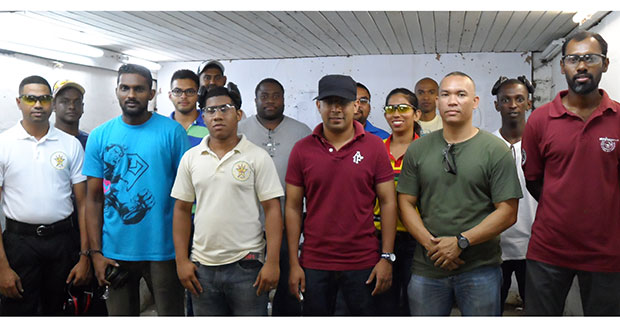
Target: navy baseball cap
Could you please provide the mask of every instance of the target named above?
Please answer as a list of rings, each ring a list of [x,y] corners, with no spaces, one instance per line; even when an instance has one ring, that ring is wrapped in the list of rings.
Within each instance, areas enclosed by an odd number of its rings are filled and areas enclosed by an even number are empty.
[[[356,83],[350,76],[342,75],[326,75],[320,79],[318,85],[319,95],[314,99],[321,100],[331,96],[337,96],[350,101],[355,101],[357,97],[357,88]]]

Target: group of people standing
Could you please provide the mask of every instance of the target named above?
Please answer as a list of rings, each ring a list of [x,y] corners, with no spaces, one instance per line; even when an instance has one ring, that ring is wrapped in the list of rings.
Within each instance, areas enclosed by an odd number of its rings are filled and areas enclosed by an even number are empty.
[[[143,277],[152,292],[158,315],[266,315],[270,294],[274,289],[272,316],[374,315],[449,315],[455,303],[463,315],[501,315],[513,271],[528,315],[561,315],[569,288],[577,275],[585,315],[620,315],[620,162],[620,114],[620,105],[597,87],[609,64],[606,42],[597,34],[582,31],[565,40],[560,64],[569,86],[551,102],[536,109],[526,121],[535,87],[524,77],[498,79],[491,91],[503,125],[493,134],[472,126],[472,115],[479,103],[474,79],[460,71],[450,72],[438,83],[429,77],[418,81],[413,90],[397,88],[388,93],[383,110],[390,134],[368,122],[371,95],[367,87],[345,75],[325,75],[318,83],[316,107],[323,121],[313,129],[284,114],[284,87],[276,79],[266,78],[255,88],[256,115],[244,119],[240,94],[235,84],[228,82],[219,61],[204,61],[196,72],[181,69],[172,75],[169,97],[175,108],[169,119],[146,109],[153,96],[151,72],[141,66],[126,64],[119,68],[116,93],[123,114],[95,128],[88,137],[78,129],[85,89],[74,81],[61,81],[51,88],[45,79],[35,75],[22,80],[16,102],[24,117],[17,125],[0,134],[0,191],[7,222],[0,244],[0,315],[59,315],[66,307],[67,285],[85,285],[92,281],[108,289],[106,302],[108,315],[140,315],[139,284]],[[55,128],[48,121],[52,109],[56,112]]]

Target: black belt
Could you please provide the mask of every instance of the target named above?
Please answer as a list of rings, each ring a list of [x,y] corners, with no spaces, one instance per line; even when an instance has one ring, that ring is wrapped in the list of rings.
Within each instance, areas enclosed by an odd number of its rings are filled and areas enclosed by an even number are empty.
[[[45,225],[31,224],[20,222],[6,217],[6,230],[9,232],[21,235],[29,235],[43,237],[61,233],[69,230],[72,226],[71,221],[71,216],[65,219],[51,224]]]

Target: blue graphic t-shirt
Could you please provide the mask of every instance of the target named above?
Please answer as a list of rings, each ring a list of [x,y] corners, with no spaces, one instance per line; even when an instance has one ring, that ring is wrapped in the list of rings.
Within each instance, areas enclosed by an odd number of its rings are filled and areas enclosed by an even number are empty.
[[[108,258],[127,261],[161,261],[174,259],[174,248],[172,236],[172,222],[174,199],[169,196],[181,157],[189,146],[186,132],[180,124],[154,112],[152,117],[142,125],[128,125],[119,116],[99,126],[91,132],[87,144],[83,169],[84,175],[103,179],[104,203],[102,237],[102,252]]]

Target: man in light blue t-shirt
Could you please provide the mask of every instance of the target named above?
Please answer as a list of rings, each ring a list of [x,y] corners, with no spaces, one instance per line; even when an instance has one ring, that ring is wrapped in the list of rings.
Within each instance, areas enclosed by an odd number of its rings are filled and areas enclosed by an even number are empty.
[[[139,280],[144,277],[153,293],[158,315],[183,315],[183,289],[176,276],[175,257],[172,235],[172,219],[174,200],[169,196],[180,159],[190,144],[182,126],[166,117],[148,111],[148,101],[154,97],[151,73],[145,68],[137,65],[127,64],[119,68],[116,92],[123,114],[99,126],[92,131],[87,144],[83,172],[87,177],[87,227],[93,263],[99,285],[109,285],[109,297],[106,303],[110,315],[139,315],[140,309],[139,292]],[[128,275],[124,281],[115,281],[106,276],[106,268],[115,269],[118,273]]]

